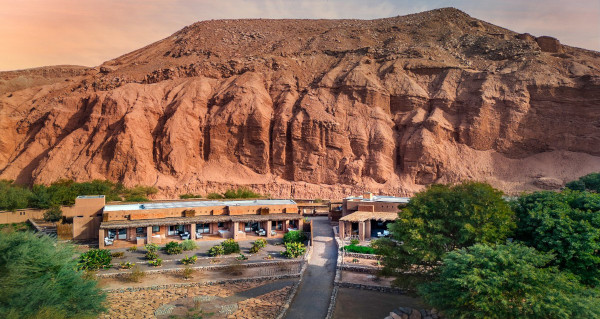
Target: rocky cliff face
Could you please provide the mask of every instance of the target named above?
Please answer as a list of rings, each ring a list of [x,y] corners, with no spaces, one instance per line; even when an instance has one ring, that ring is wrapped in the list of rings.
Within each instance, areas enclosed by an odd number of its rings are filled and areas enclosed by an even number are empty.
[[[338,197],[365,190],[395,194],[409,194],[427,184],[471,179],[487,181],[509,192],[561,186],[564,182],[600,169],[600,53],[561,45],[557,39],[516,33],[470,17],[456,9],[441,9],[413,15],[377,20],[229,20],[199,22],[165,39],[94,68],[58,67],[0,73],[0,177],[27,183],[48,183],[61,178],[84,180],[96,178],[158,186],[166,196],[189,192],[204,193],[242,184],[276,196],[315,197]]]

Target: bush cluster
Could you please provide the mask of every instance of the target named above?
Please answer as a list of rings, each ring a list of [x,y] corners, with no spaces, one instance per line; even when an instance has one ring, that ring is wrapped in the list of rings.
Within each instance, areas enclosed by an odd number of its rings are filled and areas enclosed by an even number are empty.
[[[104,249],[91,249],[86,252],[80,255],[78,262],[78,270],[94,270],[110,268],[111,267],[112,255],[110,250]]]
[[[250,249],[250,253],[258,253],[262,248],[266,247],[267,243],[267,241],[266,240],[261,238],[254,241],[251,248]]]
[[[197,245],[195,241],[191,240],[185,240],[180,243],[183,251],[189,251],[193,250],[197,248]]]
[[[223,246],[219,245],[215,245],[208,250],[208,255],[212,257],[214,257],[224,255],[224,250]]]
[[[366,254],[375,254],[376,252],[374,248],[366,246],[353,245],[351,244],[352,245],[347,245],[342,248],[343,249],[347,252],[357,253]]]
[[[284,235],[283,242],[286,243],[304,243],[307,239],[305,234],[301,231],[290,231]]]
[[[486,184],[469,182],[456,185],[434,185],[415,195],[399,214],[399,218],[389,227],[392,239],[381,239],[374,242],[373,247],[377,253],[383,255],[384,273],[400,274],[408,270],[419,270],[419,291],[425,300],[451,317],[486,318],[544,318],[575,317],[600,318],[600,194],[594,193],[600,182],[600,174],[591,174],[569,184],[562,192],[537,192],[522,195],[509,201],[503,198],[501,192]],[[402,282],[404,275],[396,279],[395,284]]]
[[[227,255],[234,253],[238,253],[240,252],[240,248],[238,243],[233,239],[228,239],[221,243],[221,246],[222,244],[224,250],[224,254]]]
[[[185,265],[195,264],[197,260],[197,256],[194,255],[194,256],[189,257],[187,256],[181,259],[181,263]]]
[[[148,264],[154,267],[158,267],[162,265],[162,262],[163,260],[159,258],[155,258],[155,259],[149,261]]]
[[[178,243],[174,241],[171,241],[165,245],[164,249],[167,254],[172,255],[180,254],[184,251],[183,250],[182,246]]]
[[[285,243],[285,250],[282,254],[288,258],[297,258],[297,257],[302,255],[306,252],[306,248],[303,243],[295,242],[287,242],[289,243]]]
[[[126,188],[121,184],[108,181],[98,180],[94,180],[89,182],[77,183],[71,180],[60,180],[53,183],[48,186],[44,185],[35,185],[29,188],[18,185],[9,180],[0,180],[0,210],[12,210],[26,208],[33,208],[48,209],[52,207],[58,207],[62,205],[73,205],[77,196],[86,195],[105,195],[107,201],[148,201],[147,196],[157,193],[157,189],[153,187],[139,186],[131,188]]]

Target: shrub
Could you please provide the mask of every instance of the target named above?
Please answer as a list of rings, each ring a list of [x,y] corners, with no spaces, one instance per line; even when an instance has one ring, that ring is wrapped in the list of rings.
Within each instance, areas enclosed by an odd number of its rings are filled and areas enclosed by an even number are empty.
[[[357,253],[366,254],[375,254],[376,252],[374,248],[369,247],[365,246],[348,245],[343,247],[343,249],[347,252]]]
[[[226,255],[234,253],[239,253],[240,251],[239,244],[234,240],[232,239],[228,239],[221,243],[221,244],[223,248],[225,256]]]
[[[183,250],[180,244],[176,242],[172,241],[168,243],[167,243],[165,247],[165,252],[170,255],[181,254]]]
[[[542,252],[552,253],[556,256],[551,264],[562,270],[568,270],[579,278],[583,284],[595,286],[600,285],[600,194],[566,190],[561,193],[551,192],[537,192],[519,197],[513,204],[518,219],[515,239]]]
[[[0,232],[0,291],[0,318],[20,319],[25,318],[98,318],[101,312],[105,310],[104,303],[106,296],[105,292],[98,288],[92,271],[77,271],[79,259],[73,258],[76,252],[74,245],[59,242],[47,236],[39,236],[31,232]]]
[[[249,258],[247,257],[243,254],[240,254],[237,258],[236,256],[236,260],[241,260],[239,261],[246,260]]]
[[[286,249],[283,253],[283,255],[289,258],[296,258],[299,256],[303,255],[306,251],[306,247],[302,243],[294,242],[288,242],[290,243],[285,243],[285,247]]]
[[[86,252],[80,255],[78,262],[78,270],[94,270],[110,268],[111,266],[112,256],[110,251],[106,249],[91,249]]]
[[[197,256],[193,256],[189,257],[187,256],[181,259],[181,263],[185,265],[195,264],[197,260]]]
[[[192,240],[185,240],[179,244],[181,245],[181,246],[184,251],[189,251],[193,250],[197,248],[197,243]]]
[[[12,184],[12,181],[6,180],[0,180],[0,210],[8,210],[13,211],[17,209],[21,209],[29,207],[29,198],[33,196],[29,189]]]
[[[138,250],[137,246],[134,246],[130,247],[126,250],[132,252],[136,252]]]
[[[110,255],[114,258],[123,258],[124,256],[124,252],[114,252]]]
[[[151,244],[147,244],[143,247],[149,252],[157,252],[159,248],[159,246],[158,245],[154,243],[149,243]]]
[[[262,197],[262,195],[254,192],[251,190],[247,188],[243,187],[240,187],[235,190],[231,189],[229,189],[223,194],[224,198],[231,199],[253,198],[258,198]]]
[[[414,195],[393,224],[388,225],[392,238],[404,244],[398,245],[385,245],[389,249],[384,252],[384,265],[391,269],[405,269],[414,265],[433,266],[438,265],[444,255],[448,252],[478,243],[492,244],[505,241],[515,228],[515,216],[506,200],[502,197],[503,193],[484,183],[472,182],[466,182],[456,185],[431,185],[424,191]]]
[[[191,278],[196,271],[196,270],[188,266],[187,266],[183,269],[182,274],[183,278],[186,279],[186,280]]]
[[[600,173],[592,173],[582,177],[575,181],[569,182],[564,186],[572,190],[585,191],[589,191],[593,192],[600,193]]]
[[[448,253],[444,258],[438,281],[422,285],[419,290],[429,304],[443,311],[451,318],[598,318],[600,314],[599,291],[583,287],[574,277],[567,273],[561,273],[555,268],[546,266],[553,259],[552,255],[538,252],[532,248],[515,244],[490,246],[479,244]]]
[[[134,265],[135,267],[135,263],[127,262],[121,262],[120,264],[120,268],[123,269],[131,269]]]
[[[286,243],[290,243],[294,242],[297,243],[303,243],[307,239],[305,234],[303,232],[299,231],[290,231],[284,235],[283,242]]]
[[[140,282],[146,274],[138,265],[135,265],[132,270],[127,279],[132,282]]]
[[[261,238],[254,241],[251,248],[250,249],[250,253],[258,253],[262,248],[266,247],[267,243],[267,241],[266,240]]]
[[[180,200],[181,199],[185,199],[200,198],[203,196],[195,194],[187,193],[185,194],[183,194],[179,195]]]
[[[210,193],[205,197],[208,199],[223,199],[223,196],[221,194],[217,193]]]
[[[162,262],[163,260],[159,258],[158,258],[151,260],[147,263],[150,265],[156,267],[158,267],[162,265]]]
[[[224,250],[223,246],[219,245],[214,245],[216,246],[211,247],[208,252],[208,255],[213,257],[222,255],[224,254]]]
[[[147,251],[145,255],[145,258],[148,260],[155,260],[159,257],[158,256],[157,252],[153,251]]]
[[[45,212],[43,217],[45,221],[52,222],[56,222],[62,219],[62,211],[59,206],[53,206]]]
[[[351,239],[350,241],[350,245],[351,245],[355,246],[359,244],[361,242],[357,239]]]

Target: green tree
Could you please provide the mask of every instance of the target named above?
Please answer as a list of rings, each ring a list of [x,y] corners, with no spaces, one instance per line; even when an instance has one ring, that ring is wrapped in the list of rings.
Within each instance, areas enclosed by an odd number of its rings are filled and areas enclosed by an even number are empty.
[[[572,190],[586,191],[584,190],[600,193],[600,173],[592,173],[582,177],[577,180],[568,183],[564,186]]]
[[[553,263],[561,269],[570,271],[574,274],[585,284],[597,286],[600,282],[600,194],[566,190],[560,193],[546,191],[521,196],[513,204],[513,208],[518,218],[516,234],[516,239],[540,251],[554,253],[556,257]]]
[[[415,264],[428,266],[435,266],[447,252],[472,245],[476,243],[503,243],[515,227],[514,214],[508,204],[502,197],[502,192],[493,188],[489,184],[474,182],[466,182],[458,185],[432,185],[422,192],[418,193],[411,199],[406,208],[401,211],[398,219],[389,227],[391,235],[398,241],[384,240],[377,241],[374,248],[384,255],[384,264],[388,270],[398,268],[404,268]]]
[[[17,209],[22,209],[28,207],[29,199],[31,192],[26,188],[21,187],[13,185],[12,181],[4,180],[0,180],[0,210],[8,210],[13,211]]]
[[[56,222],[62,219],[62,215],[63,215],[61,208],[58,206],[53,206],[44,213],[44,220],[50,222]]]
[[[444,258],[438,281],[422,285],[419,290],[425,300],[433,306],[444,311],[451,318],[596,318],[600,317],[600,295],[598,291],[584,287],[568,273],[561,273],[555,268],[546,266],[553,259],[552,255],[538,252],[533,248],[515,244],[491,246],[477,244],[471,247],[448,253]]]
[[[97,286],[96,281],[83,278],[83,273],[76,270],[75,250],[73,246],[59,243],[46,236],[39,237],[30,232],[0,232],[0,297],[0,317],[13,319],[20,318],[96,318],[100,312],[105,310],[104,305],[105,295]]]

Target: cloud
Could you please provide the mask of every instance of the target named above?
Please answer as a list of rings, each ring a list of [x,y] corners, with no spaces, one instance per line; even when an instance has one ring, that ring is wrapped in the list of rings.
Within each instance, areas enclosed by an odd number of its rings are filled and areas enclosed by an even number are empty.
[[[73,64],[93,66],[164,38],[185,26],[201,20],[253,18],[340,18],[373,19],[408,14],[441,7],[454,6],[480,19],[520,32],[527,32],[537,35],[548,35],[557,37],[565,44],[600,50],[600,0],[582,0],[574,2],[562,0],[533,1],[507,0],[503,1],[477,0],[438,1],[378,0],[233,0],[229,1],[199,0],[61,0],[4,0],[3,9],[0,13],[0,70],[5,70],[57,64]]]

